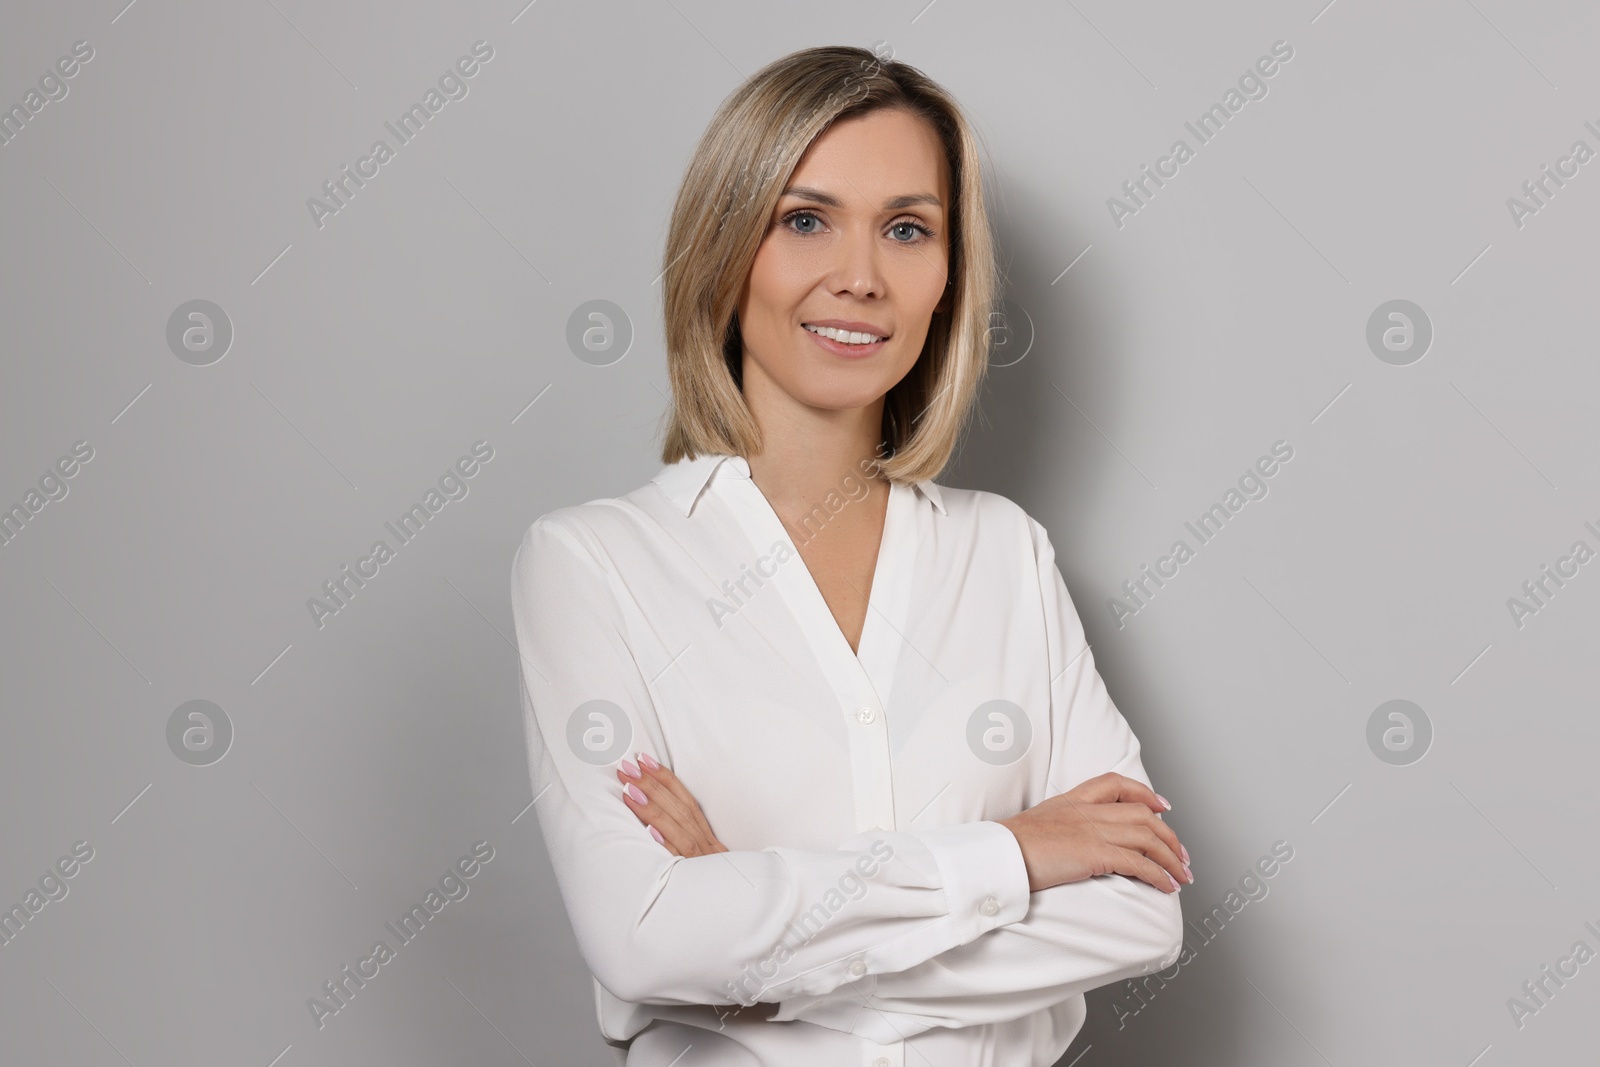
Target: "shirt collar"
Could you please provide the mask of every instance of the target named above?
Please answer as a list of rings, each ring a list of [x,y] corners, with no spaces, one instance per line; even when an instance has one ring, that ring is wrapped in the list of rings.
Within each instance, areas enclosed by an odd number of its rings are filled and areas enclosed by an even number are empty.
[[[682,459],[663,468],[651,481],[659,485],[676,507],[687,516],[691,514],[695,504],[715,473],[724,463],[728,464],[728,474],[735,477],[750,478],[749,464],[743,457],[725,454],[707,453],[692,459]],[[941,513],[945,513],[939,486],[932,479],[914,483],[915,487]]]

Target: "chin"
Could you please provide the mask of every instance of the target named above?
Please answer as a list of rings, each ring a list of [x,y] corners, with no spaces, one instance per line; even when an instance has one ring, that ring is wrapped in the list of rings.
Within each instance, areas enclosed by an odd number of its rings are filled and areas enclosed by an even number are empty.
[[[831,388],[818,388],[815,382],[808,383],[810,387],[798,387],[790,394],[807,406],[827,410],[854,410],[870,405],[884,396],[894,384],[886,378],[875,378],[871,382],[853,381]]]
[[[831,394],[823,396],[807,396],[803,395],[795,397],[803,404],[814,409],[833,411],[847,411],[859,409],[868,406],[882,397],[887,390],[868,394],[853,394],[847,397]]]

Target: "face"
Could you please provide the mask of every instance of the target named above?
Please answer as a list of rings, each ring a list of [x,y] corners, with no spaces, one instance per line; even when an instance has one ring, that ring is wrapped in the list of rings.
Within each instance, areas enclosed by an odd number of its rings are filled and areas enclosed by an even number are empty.
[[[922,349],[934,310],[947,306],[949,178],[940,137],[926,120],[902,109],[884,109],[833,123],[803,154],[774,212],[740,296],[738,314],[743,343],[744,395],[759,420],[801,414],[796,408],[880,416],[883,396],[910,371]],[[851,335],[820,336],[806,326],[826,324],[849,330]],[[862,333],[885,340],[863,344]]]

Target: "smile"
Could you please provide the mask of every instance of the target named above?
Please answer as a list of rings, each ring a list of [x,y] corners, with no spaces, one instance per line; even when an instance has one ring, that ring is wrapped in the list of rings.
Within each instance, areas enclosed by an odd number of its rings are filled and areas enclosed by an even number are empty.
[[[854,332],[827,327],[815,326],[808,324],[802,324],[807,331],[832,340],[841,344],[856,345],[868,345],[883,341],[886,337],[860,332]]]

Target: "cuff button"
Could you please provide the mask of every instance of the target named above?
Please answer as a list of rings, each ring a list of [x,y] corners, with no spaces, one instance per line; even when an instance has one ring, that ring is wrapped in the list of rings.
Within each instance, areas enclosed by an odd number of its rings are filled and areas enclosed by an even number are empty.
[[[980,909],[984,915],[992,917],[997,914],[1000,909],[999,903],[995,897],[991,895],[985,898]]]

